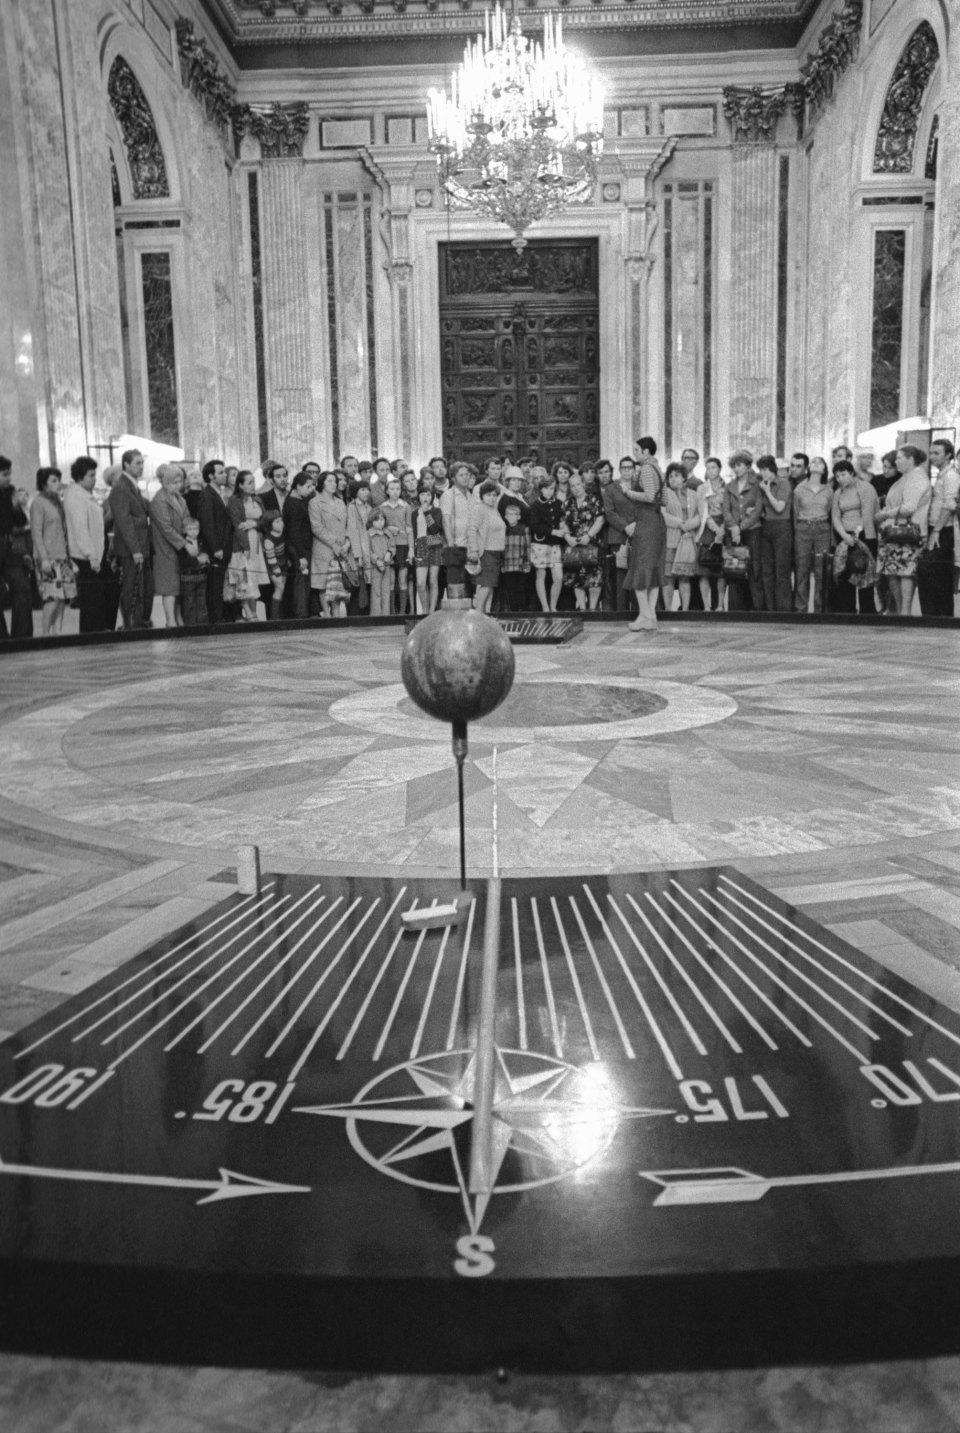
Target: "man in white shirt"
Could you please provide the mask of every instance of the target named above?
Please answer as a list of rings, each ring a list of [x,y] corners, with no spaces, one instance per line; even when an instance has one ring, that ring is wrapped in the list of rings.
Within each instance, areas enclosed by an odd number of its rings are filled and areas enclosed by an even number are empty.
[[[956,466],[954,445],[947,439],[938,439],[930,445],[929,460],[931,470],[936,470],[928,518],[928,533],[924,551],[919,557],[917,567],[917,588],[922,616],[954,616],[955,558],[958,548],[956,540],[958,504],[960,496],[960,474]]]
[[[102,510],[93,493],[96,482],[98,463],[90,457],[83,456],[76,459],[71,466],[72,483],[63,490],[63,503],[66,519],[68,551],[77,571],[77,583],[79,606],[79,630],[81,634],[105,630],[104,584],[101,574],[105,548],[105,526]]]

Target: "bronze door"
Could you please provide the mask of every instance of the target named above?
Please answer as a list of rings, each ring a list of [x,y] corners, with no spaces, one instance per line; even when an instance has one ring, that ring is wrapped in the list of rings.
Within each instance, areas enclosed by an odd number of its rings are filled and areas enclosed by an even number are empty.
[[[597,241],[532,241],[519,256],[509,244],[446,244],[440,250],[440,319],[444,452],[478,464],[492,455],[506,454],[517,460],[529,453],[546,466],[563,457],[578,464],[599,455],[599,320]]]

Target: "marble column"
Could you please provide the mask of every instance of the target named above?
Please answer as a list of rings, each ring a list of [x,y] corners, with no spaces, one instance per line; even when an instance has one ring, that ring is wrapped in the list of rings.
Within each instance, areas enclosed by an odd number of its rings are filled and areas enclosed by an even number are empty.
[[[88,438],[85,416],[85,374],[80,342],[80,323],[74,243],[74,230],[54,10],[17,0],[8,0],[4,8],[5,47],[16,68],[12,99],[19,116],[22,144],[24,227],[31,252],[28,261],[33,273],[33,324],[30,336],[31,359],[38,375],[39,448],[41,460],[63,465],[85,450]]]
[[[933,330],[930,391],[931,395],[931,416],[935,426],[954,427],[960,431],[960,23],[953,27],[943,91],[944,98],[939,113],[938,170],[935,217],[936,221]]]
[[[731,225],[731,253],[735,256],[729,298],[730,328],[728,333],[730,441],[733,446],[746,446],[756,453],[773,450],[776,428],[777,231],[778,204],[776,151],[772,143],[736,144],[732,154],[730,205]]]
[[[328,195],[326,206],[328,281],[334,295],[335,319],[331,326],[330,343],[336,345],[336,367],[338,386],[336,441],[338,448],[337,459],[344,453],[363,456],[377,448],[376,401],[376,373],[373,358],[373,340],[371,272],[372,224],[371,196],[363,191]]]
[[[311,367],[309,312],[304,297],[304,277],[307,269],[302,187],[303,165],[302,159],[264,159],[260,172],[260,214],[269,441],[272,455],[288,463],[299,462],[313,451],[315,438],[310,377]]]

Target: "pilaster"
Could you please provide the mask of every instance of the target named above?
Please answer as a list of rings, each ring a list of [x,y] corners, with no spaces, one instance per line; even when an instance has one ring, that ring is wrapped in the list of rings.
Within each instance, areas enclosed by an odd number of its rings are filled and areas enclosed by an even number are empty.
[[[309,334],[304,312],[303,280],[306,266],[302,159],[266,159],[260,170],[260,203],[265,325],[264,339],[267,383],[268,423],[272,453],[289,463],[294,455],[299,457],[313,451],[315,439],[310,379],[311,359]]]
[[[730,443],[759,451],[772,451],[776,428],[777,200],[777,156],[772,143],[736,144],[732,153],[730,205],[731,217],[731,251],[735,258],[731,277],[729,345],[729,381]]]
[[[935,426],[960,428],[960,23],[955,23],[947,59],[947,73],[939,119],[934,254],[933,331],[931,354],[930,414]]]

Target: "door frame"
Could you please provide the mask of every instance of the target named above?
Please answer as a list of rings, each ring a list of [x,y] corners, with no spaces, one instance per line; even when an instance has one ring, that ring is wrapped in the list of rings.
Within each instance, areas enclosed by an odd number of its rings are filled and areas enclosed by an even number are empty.
[[[410,277],[411,322],[410,429],[411,461],[442,452],[442,397],[440,355],[439,245],[443,242],[500,242],[507,236],[503,227],[468,215],[448,215],[440,209],[411,214],[411,251],[416,257]],[[605,455],[632,451],[630,404],[632,390],[628,323],[628,294],[624,258],[624,210],[603,211],[585,206],[532,227],[529,237],[546,240],[569,238],[598,239],[599,287],[600,406],[601,445]]]

